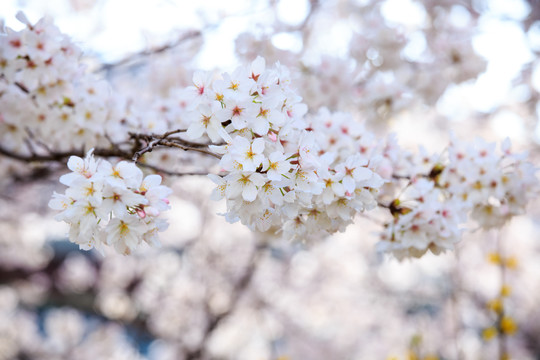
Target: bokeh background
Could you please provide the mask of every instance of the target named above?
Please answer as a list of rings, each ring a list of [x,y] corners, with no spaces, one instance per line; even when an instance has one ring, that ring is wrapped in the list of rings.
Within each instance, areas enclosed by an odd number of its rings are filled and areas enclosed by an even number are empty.
[[[471,227],[455,251],[402,262],[376,252],[379,213],[361,217],[344,232],[319,241],[287,242],[269,234],[254,234],[240,224],[229,224],[216,213],[224,212],[224,204],[208,199],[214,184],[204,176],[167,178],[174,191],[168,216],[170,227],[162,236],[161,249],[146,249],[129,256],[81,251],[66,239],[66,225],[56,222],[46,206],[53,191],[64,191],[56,179],[67,170],[61,167],[45,174],[36,172],[0,176],[0,359],[222,359],[255,360],[314,359],[503,359],[501,345],[512,359],[540,359],[540,274],[539,201],[533,201],[527,214],[516,218],[502,230],[486,232]],[[108,81],[115,90],[135,102],[141,117],[175,116],[169,109],[178,106],[179,89],[190,85],[194,70],[230,71],[260,55],[270,64],[278,61],[291,68],[296,88],[313,113],[320,107],[349,112],[380,137],[394,131],[401,146],[415,152],[420,144],[434,152],[443,152],[451,132],[468,141],[477,136],[500,143],[508,135],[517,150],[528,151],[531,161],[538,165],[540,132],[538,119],[540,82],[540,3],[530,0],[490,0],[464,1],[360,0],[155,1],[99,0],[1,0],[0,15],[7,26],[17,30],[23,27],[14,16],[21,9],[33,23],[43,16],[51,16],[61,31],[71,36],[83,50],[87,70]],[[202,166],[198,158],[168,159],[175,168]],[[493,331],[501,303],[509,321]]]

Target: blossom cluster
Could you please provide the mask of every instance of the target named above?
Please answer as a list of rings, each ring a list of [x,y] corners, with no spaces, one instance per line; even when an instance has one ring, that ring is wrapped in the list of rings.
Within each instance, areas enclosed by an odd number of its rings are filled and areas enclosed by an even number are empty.
[[[187,130],[187,136],[196,141],[204,134],[213,142],[227,142],[211,148],[221,155],[220,166],[227,173],[223,177],[211,174],[211,179],[218,185],[213,198],[227,198],[227,217],[228,221],[239,221],[258,231],[281,230],[287,238],[303,238],[308,234],[333,232],[344,229],[351,222],[356,212],[374,208],[376,204],[375,194],[384,181],[373,169],[378,163],[370,158],[357,153],[358,146],[355,142],[361,138],[362,131],[350,117],[344,114],[333,115],[326,111],[315,116],[303,118],[307,109],[290,86],[290,79],[287,69],[278,65],[266,70],[265,60],[259,57],[248,68],[239,68],[231,74],[224,74],[222,79],[213,81],[209,75],[197,72],[194,77],[193,101],[197,106],[192,113],[193,121]]]
[[[407,257],[419,257],[425,254],[428,250],[436,254],[453,249],[455,245],[461,238],[462,230],[460,226],[466,221],[466,208],[464,203],[454,198],[447,199],[444,192],[431,181],[421,178],[415,180],[406,190],[402,200],[395,199],[390,206],[394,216],[391,222],[385,225],[385,229],[381,234],[381,241],[376,245],[379,251],[388,252],[400,259]]]
[[[392,221],[386,224],[378,246],[379,250],[393,253],[398,259],[410,256],[419,257],[429,250],[436,254],[454,247],[460,239],[469,219],[473,220],[483,229],[499,228],[506,224],[513,216],[523,214],[529,201],[537,195],[540,188],[533,164],[526,160],[526,154],[512,153],[510,140],[506,139],[501,145],[501,152],[497,153],[495,143],[489,143],[479,138],[470,144],[453,138],[448,146],[446,159],[426,155],[409,158],[410,180],[402,194],[388,206],[393,216]]]
[[[150,133],[163,132],[172,127],[177,127],[182,124],[178,112],[181,108],[170,105],[178,99],[162,99],[150,105],[137,102],[124,95],[111,91],[111,83],[88,71],[82,60],[82,52],[72,39],[59,31],[50,18],[43,18],[34,24],[30,23],[23,13],[18,13],[17,17],[26,27],[18,31],[6,28],[4,33],[0,33],[0,145],[5,150],[22,155],[45,154],[52,152],[68,152],[75,148],[105,147],[125,141],[129,132],[145,132]],[[2,171],[9,171],[6,165],[2,164]]]
[[[47,19],[32,25],[19,13],[26,28],[18,32],[9,29],[0,38],[0,138],[5,149],[22,154],[37,151],[29,142],[46,150],[109,145],[125,139],[128,129],[150,133],[165,132],[173,127],[185,130],[180,139],[206,146],[219,157],[220,175],[208,175],[217,185],[212,198],[226,198],[228,222],[240,221],[254,231],[278,233],[289,239],[306,239],[315,234],[329,234],[343,230],[354,220],[355,214],[383,205],[389,209],[392,217],[382,233],[379,248],[399,256],[419,256],[430,250],[436,253],[451,248],[459,239],[468,214],[484,228],[500,227],[511,217],[521,213],[538,186],[533,167],[523,156],[512,154],[508,143],[504,143],[502,156],[494,153],[494,145],[479,141],[470,146],[453,139],[444,161],[421,150],[419,155],[409,154],[399,147],[393,135],[382,141],[367,130],[349,114],[323,109],[309,112],[293,83],[288,68],[278,63],[269,69],[261,56],[248,65],[217,78],[210,72],[195,71],[192,86],[172,91],[167,98],[157,99],[147,111],[109,96],[108,84],[85,73],[80,61],[81,51]],[[120,253],[129,253],[143,241],[154,242],[165,225],[157,216],[165,209],[170,190],[162,185],[159,175],[151,175],[143,181],[141,171],[133,163],[121,162],[114,168],[106,159],[98,163],[90,152],[85,160],[73,156],[67,166],[75,173],[60,180],[69,187],[65,195],[55,194],[50,206],[62,212],[57,218],[71,224],[70,239],[85,248],[102,248],[104,244],[113,244]],[[370,55],[363,60],[373,62],[379,56],[388,60],[377,65],[382,71],[373,72],[359,93],[352,85],[346,93],[380,115],[407,107],[411,97],[407,86],[397,86],[395,80],[407,77],[389,60],[392,47],[380,40],[377,56]],[[350,70],[348,81],[356,77],[354,67],[323,58],[321,71],[337,78],[341,68]],[[166,168],[178,159],[166,155],[163,164]],[[403,40],[382,34],[389,44]],[[462,57],[450,48],[456,59]],[[314,91],[319,95],[329,91]]]
[[[113,166],[108,160],[95,160],[91,149],[84,159],[76,156],[69,157],[68,167],[72,172],[62,176],[60,182],[69,187],[64,194],[55,193],[49,204],[52,209],[62,211],[56,216],[57,220],[66,222],[70,225],[69,238],[81,248],[87,250],[93,248],[103,251],[105,245],[112,245],[118,253],[129,254],[144,242],[154,246],[159,245],[158,232],[165,230],[168,225],[164,219],[158,218],[161,213],[169,208],[169,202],[167,198],[173,190],[161,184],[161,176],[153,174],[143,178],[143,172],[134,164],[123,160]]]
[[[7,27],[6,34],[0,34],[0,141],[7,150],[25,154],[44,150],[38,144],[45,144],[48,149],[65,151],[83,145],[88,148],[106,143],[106,133],[111,139],[122,133],[123,125],[118,121],[109,121],[120,117],[118,113],[121,109],[111,96],[107,82],[96,78],[85,72],[85,67],[80,61],[81,51],[68,36],[62,34],[50,19],[44,18],[32,25],[21,12],[16,17],[27,26],[18,32]],[[33,140],[33,146],[28,146],[28,138]]]
[[[472,210],[471,216],[483,229],[500,228],[513,216],[524,214],[527,203],[534,197],[538,190],[538,180],[535,176],[536,169],[533,164],[527,161],[527,153],[512,153],[510,140],[506,139],[501,145],[501,154],[496,153],[496,144],[486,142],[479,138],[471,145],[453,138],[449,148],[449,163],[442,172],[438,180],[439,184],[453,195],[467,204]]]

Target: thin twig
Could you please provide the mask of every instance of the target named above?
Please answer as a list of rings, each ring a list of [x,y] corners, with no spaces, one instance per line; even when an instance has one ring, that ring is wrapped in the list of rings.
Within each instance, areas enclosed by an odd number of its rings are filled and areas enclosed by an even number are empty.
[[[209,174],[209,172],[205,171],[180,172],[177,172],[169,170],[153,165],[145,163],[139,162],[137,164],[142,167],[144,167],[152,170],[158,173],[159,173],[171,176],[205,176]]]
[[[140,134],[130,133],[130,141],[122,142],[123,146],[132,144],[131,150],[125,150],[121,148],[118,143],[114,143],[108,136],[107,138],[111,145],[109,148],[95,148],[93,153],[97,156],[108,157],[117,157],[123,159],[135,161],[139,165],[153,170],[159,173],[175,176],[198,175],[207,175],[207,172],[178,172],[165,169],[155,165],[139,162],[140,157],[146,153],[151,151],[155,148],[162,147],[179,148],[185,151],[194,151],[218,158],[222,158],[219,155],[209,151],[207,145],[194,143],[179,138],[170,136],[187,131],[184,129],[175,129],[162,134]],[[85,149],[74,149],[67,151],[54,151],[45,145],[38,143],[46,152],[39,154],[35,151],[33,144],[38,142],[31,132],[26,140],[27,145],[30,150],[30,154],[21,154],[3,147],[0,144],[0,154],[12,159],[27,163],[36,162],[62,162],[71,156],[85,157]],[[140,148],[144,142],[147,146]]]
[[[127,64],[137,59],[147,57],[152,55],[161,53],[174,48],[180,45],[186,41],[195,38],[203,36],[201,31],[191,31],[184,34],[178,39],[174,42],[157,47],[152,49],[141,51],[126,57],[116,62],[112,63],[104,64],[95,70],[95,72],[99,72],[108,71],[120,66]]]
[[[159,144],[161,145],[169,147],[174,147],[182,149],[186,151],[194,151],[209,155],[219,159],[221,159],[221,156],[206,149],[202,148],[193,147],[184,145],[180,143],[167,141],[163,141]]]

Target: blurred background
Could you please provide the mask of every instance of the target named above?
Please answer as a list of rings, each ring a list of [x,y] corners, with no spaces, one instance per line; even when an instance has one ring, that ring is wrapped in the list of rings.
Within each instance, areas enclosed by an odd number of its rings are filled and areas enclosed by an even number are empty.
[[[501,231],[467,231],[455,252],[400,262],[376,252],[377,214],[359,218],[344,232],[314,243],[291,243],[267,234],[254,234],[240,224],[229,224],[217,214],[225,210],[224,203],[208,200],[214,184],[204,176],[166,179],[174,191],[168,216],[170,227],[161,237],[163,246],[128,256],[81,251],[66,239],[67,225],[56,222],[46,206],[53,191],[64,191],[57,179],[66,169],[44,175],[19,173],[0,175],[0,359],[236,359],[240,360],[347,359],[540,359],[540,276],[539,201],[532,203],[527,214],[516,218]],[[434,152],[443,152],[451,132],[468,141],[478,136],[497,143],[509,136],[516,151],[528,151],[531,161],[537,165],[540,152],[539,98],[540,84],[540,3],[535,0],[421,0],[280,0],[227,1],[27,0],[1,0],[0,15],[6,26],[18,30],[24,27],[14,16],[21,9],[32,23],[47,15],[82,48],[87,69],[135,104],[144,118],[173,116],[181,88],[191,85],[193,72],[199,68],[224,73],[263,55],[268,65],[278,61],[292,70],[293,85],[314,114],[319,107],[349,112],[379,137],[395,131],[401,146],[415,152],[420,144]],[[197,158],[169,159],[175,167],[201,165]]]

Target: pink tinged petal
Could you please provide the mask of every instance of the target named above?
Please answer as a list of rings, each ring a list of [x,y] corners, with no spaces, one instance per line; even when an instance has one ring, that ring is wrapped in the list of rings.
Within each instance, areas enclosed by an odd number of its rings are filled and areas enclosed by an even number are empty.
[[[277,140],[277,134],[273,132],[269,132],[271,133],[268,133],[268,137],[272,142],[276,142]]]
[[[159,216],[160,212],[157,208],[150,206],[151,207],[146,207],[146,214],[150,215],[151,216],[155,217]]]

